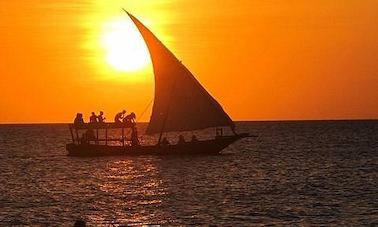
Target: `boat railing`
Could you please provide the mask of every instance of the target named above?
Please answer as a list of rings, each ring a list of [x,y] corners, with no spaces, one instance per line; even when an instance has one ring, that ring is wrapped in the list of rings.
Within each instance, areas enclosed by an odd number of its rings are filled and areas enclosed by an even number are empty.
[[[113,122],[109,123],[105,122],[107,123],[89,123],[73,124],[69,124],[69,127],[73,129],[114,129],[127,128],[131,128],[135,127],[135,123],[129,122],[122,123],[124,122],[117,123]]]
[[[125,130],[128,129],[134,130],[136,126],[135,123],[130,122],[120,123],[91,123],[69,124],[70,132],[73,144],[81,144],[85,143],[88,144],[93,141],[95,144],[99,144],[101,142],[105,142],[104,145],[108,145],[108,143],[113,141],[117,142],[121,142],[123,146],[127,145],[129,144],[125,136]],[[108,129],[121,129],[122,134],[122,138],[108,138]],[[105,138],[99,138],[99,130],[105,130]],[[84,135],[80,135],[80,131],[85,131]]]

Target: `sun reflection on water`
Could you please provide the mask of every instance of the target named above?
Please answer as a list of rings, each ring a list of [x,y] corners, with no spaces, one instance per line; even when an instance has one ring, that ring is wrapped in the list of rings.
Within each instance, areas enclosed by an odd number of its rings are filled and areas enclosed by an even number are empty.
[[[137,160],[129,159],[125,160],[118,160],[110,161],[106,164],[105,168],[97,171],[93,174],[98,178],[98,187],[102,197],[111,197],[112,205],[112,210],[106,212],[108,216],[103,216],[102,212],[95,212],[87,216],[94,223],[110,223],[115,221],[116,219],[118,223],[113,224],[132,223],[147,223],[149,215],[159,209],[163,201],[163,197],[166,193],[161,179],[159,175],[159,168],[151,161],[145,160],[141,162]],[[101,200],[93,202],[93,210],[101,210],[104,206],[103,202]],[[140,208],[144,206],[144,210]]]

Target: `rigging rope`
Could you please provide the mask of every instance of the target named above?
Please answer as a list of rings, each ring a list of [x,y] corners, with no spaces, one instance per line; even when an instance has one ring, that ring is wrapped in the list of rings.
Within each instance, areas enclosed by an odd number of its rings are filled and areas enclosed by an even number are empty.
[[[140,116],[137,117],[137,121],[143,117],[143,116],[146,112],[152,103],[154,99],[151,99],[151,100],[140,115]]]

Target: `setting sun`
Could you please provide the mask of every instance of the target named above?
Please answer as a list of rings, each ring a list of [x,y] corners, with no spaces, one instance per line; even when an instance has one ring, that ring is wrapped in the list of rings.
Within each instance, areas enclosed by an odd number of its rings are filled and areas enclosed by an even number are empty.
[[[101,44],[105,51],[106,61],[110,66],[116,70],[128,72],[135,71],[139,70],[145,67],[150,62],[149,55],[148,51],[142,38],[134,25],[127,19],[122,20],[117,20],[111,21],[105,24],[103,33],[101,39]]]

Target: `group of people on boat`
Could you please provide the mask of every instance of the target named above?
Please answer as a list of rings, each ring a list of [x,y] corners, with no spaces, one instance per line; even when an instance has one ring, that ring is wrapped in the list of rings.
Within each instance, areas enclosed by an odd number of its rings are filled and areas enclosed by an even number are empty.
[[[138,132],[136,126],[136,114],[133,112],[129,113],[131,114],[126,115],[126,110],[123,110],[115,115],[114,119],[114,123],[118,124],[122,124],[122,126],[126,125],[132,129],[130,141],[132,146],[139,146],[140,144],[138,137]],[[88,128],[82,135],[80,139],[81,144],[82,143],[89,143],[90,141],[94,141],[98,144],[99,139],[97,138],[93,129],[92,128]],[[100,111],[99,115],[97,115],[93,111],[89,119],[89,124],[98,124],[105,123],[104,111]],[[82,113],[78,113],[77,112],[76,117],[74,120],[74,125],[78,126],[85,124],[84,118]]]
[[[90,117],[90,121],[88,122],[93,123],[104,123],[106,118],[105,119],[103,111],[100,111],[99,115],[96,115],[95,112],[92,112]]]
[[[129,113],[131,114],[126,115],[126,110],[123,110],[115,115],[114,120],[115,123],[125,123],[133,125],[137,124],[136,123],[136,114],[133,112]],[[105,123],[104,111],[100,111],[99,115],[96,115],[95,112],[92,112],[90,117],[89,119],[89,123]],[[84,124],[83,114],[82,113],[78,113],[77,112],[76,117],[74,120],[74,124],[77,125]]]
[[[169,140],[165,137],[160,141],[160,145],[162,146],[166,146],[170,145],[170,144]],[[184,136],[180,134],[178,140],[177,144],[183,144],[187,143],[187,142],[184,137]],[[198,139],[197,139],[196,135],[192,135],[191,141],[190,141],[191,143],[196,142],[198,142]]]
[[[104,123],[106,118],[104,116],[103,110],[102,112],[101,110],[99,115],[94,114],[96,113],[94,112],[92,112],[90,117],[89,120],[90,123]],[[84,124],[85,122],[82,113],[77,113],[75,118],[74,120],[74,124],[77,125]]]
[[[127,114],[126,110],[123,110],[115,115],[114,119],[114,123],[119,124],[125,124],[131,127],[131,136],[130,141],[132,146],[139,146],[140,144],[138,137],[138,132],[136,126],[136,115],[133,111],[129,114]],[[81,138],[81,143],[88,143],[89,141],[93,141],[98,142],[98,138],[97,138],[93,129],[92,128],[88,128]],[[94,113],[96,112],[92,112],[88,122],[91,124],[105,123],[104,111],[100,111],[98,116]],[[191,141],[186,141],[184,135],[179,135],[177,143],[178,145],[188,143],[198,142],[197,136],[192,134]],[[77,113],[74,122],[75,125],[85,124],[82,113]],[[158,145],[162,146],[166,146],[171,145],[170,141],[165,137],[163,137],[158,144]]]

